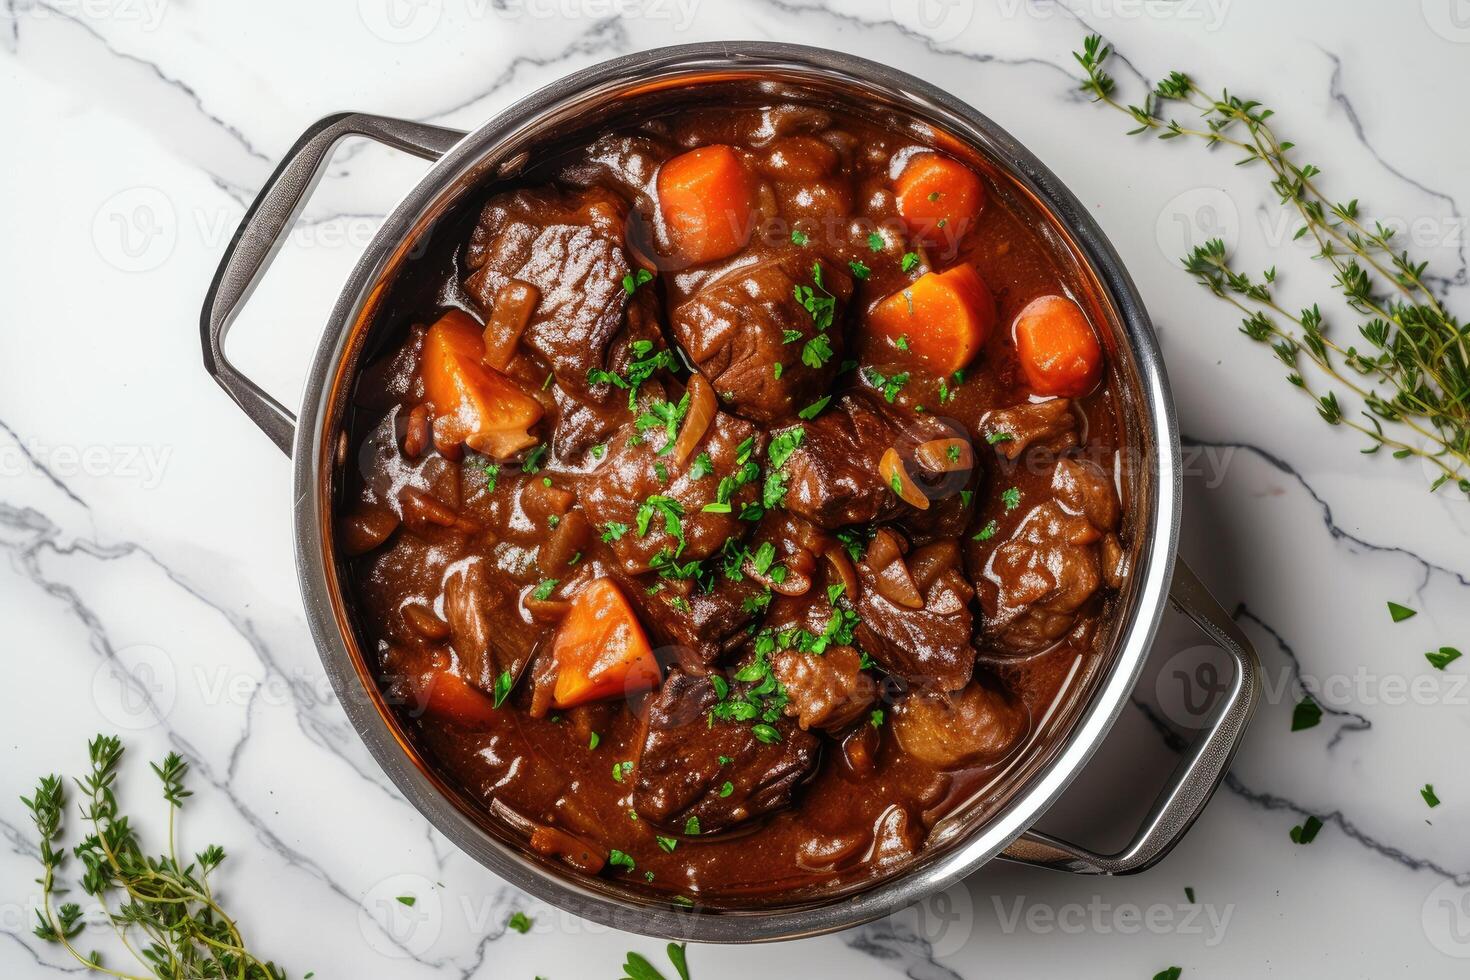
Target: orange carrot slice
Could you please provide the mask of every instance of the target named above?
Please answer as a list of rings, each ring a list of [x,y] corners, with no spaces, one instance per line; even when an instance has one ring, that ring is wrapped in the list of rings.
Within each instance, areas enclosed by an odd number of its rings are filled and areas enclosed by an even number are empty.
[[[618,586],[610,578],[599,578],[588,584],[575,597],[553,640],[551,655],[556,675],[552,699],[552,707],[563,709],[588,702],[640,692],[657,685],[661,678],[659,667],[643,628]]]
[[[973,171],[951,158],[930,152],[916,155],[908,163],[896,182],[895,193],[898,210],[913,237],[920,243],[931,247],[956,242],[973,226],[986,202],[987,196],[983,182]]]
[[[1019,361],[1030,385],[1037,394],[1079,398],[1094,388],[1101,377],[1102,353],[1096,334],[1076,302],[1064,297],[1049,295],[1032,300],[1018,315],[1014,327],[1014,335]]]
[[[995,323],[994,301],[987,286],[970,265],[960,265],[943,272],[926,273],[906,289],[885,298],[870,313],[866,324],[870,333],[885,339],[895,348],[925,361],[938,373],[947,375],[967,365],[979,352]]]
[[[659,171],[656,184],[660,210],[671,241],[683,259],[693,265],[728,257],[743,248],[754,230],[755,184],[741,159],[729,145],[716,144],[695,149],[666,161]]]
[[[468,314],[451,309],[427,331],[420,369],[427,397],[434,410],[433,433],[439,446],[456,446],[462,443],[498,459],[505,459],[537,442],[528,430],[543,416],[541,404],[509,377],[481,363],[485,350],[481,328]]]

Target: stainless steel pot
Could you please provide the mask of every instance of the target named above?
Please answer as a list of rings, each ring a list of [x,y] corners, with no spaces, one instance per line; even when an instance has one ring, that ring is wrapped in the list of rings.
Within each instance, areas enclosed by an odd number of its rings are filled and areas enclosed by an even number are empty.
[[[804,46],[734,41],[658,49],[605,62],[542,89],[470,133],[358,113],[334,115],[316,124],[295,144],[254,202],[225,254],[204,305],[201,327],[206,369],[252,420],[294,461],[296,562],[307,615],[323,664],[346,711],[383,770],[429,821],[470,855],[521,889],[576,914],[626,930],[672,938],[727,942],[779,940],[841,929],[880,917],[948,886],[995,857],[1084,874],[1124,874],[1144,870],[1166,855],[1194,821],[1226,772],[1258,697],[1257,658],[1243,634],[1176,556],[1181,495],[1180,452],[1174,409],[1153,330],[1132,281],[1088,212],[1042,163],[983,114],[917,78],[860,58]],[[383,295],[407,257],[441,220],[480,196],[486,183],[515,174],[534,145],[651,95],[739,79],[808,92],[860,109],[899,113],[974,148],[1005,171],[1055,224],[1059,237],[1106,302],[1114,360],[1138,467],[1132,490],[1136,545],[1131,583],[1117,614],[1112,650],[1070,726],[1003,804],[974,825],[961,828],[900,873],[851,894],[758,910],[713,911],[670,906],[599,879],[587,879],[527,854],[432,772],[384,705],[354,635],[331,542],[333,476],[344,443],[343,414],[357,363]],[[231,365],[222,348],[225,333],[302,207],[334,145],[348,135],[364,136],[437,162],[387,218],[344,285],[310,368],[298,418]],[[1234,673],[1211,719],[1185,755],[1131,843],[1117,854],[1101,854],[1030,830],[1102,742],[1135,686],[1168,598],[1234,660]]]

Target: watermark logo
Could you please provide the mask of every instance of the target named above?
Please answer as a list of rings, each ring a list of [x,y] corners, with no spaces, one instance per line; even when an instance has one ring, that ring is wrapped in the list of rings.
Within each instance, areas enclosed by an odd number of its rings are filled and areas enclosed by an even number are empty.
[[[443,924],[442,898],[431,881],[423,876],[411,873],[401,873],[382,879],[368,889],[359,903],[358,920],[360,931],[370,947],[385,957],[394,958],[423,957],[434,945],[440,936]]]
[[[1433,32],[1443,38],[1452,42],[1461,44],[1470,43],[1470,0],[1421,0],[1421,10],[1423,18]]]
[[[178,240],[178,225],[176,212],[170,198],[155,187],[134,187],[122,191],[105,200],[94,216],[92,230],[94,246],[105,261],[119,270],[133,273],[150,271],[159,267],[172,255]]]
[[[1165,204],[1156,221],[1156,240],[1162,253],[1173,264],[1212,239],[1222,239],[1228,247],[1239,239],[1241,225],[1239,211],[1233,199],[1222,189],[1214,187],[1196,187],[1178,194]]]
[[[146,644],[138,644],[117,650],[112,658],[104,659],[94,673],[92,680],[92,695],[94,703],[103,717],[117,729],[131,731],[149,729],[168,716],[177,701],[178,679],[176,668],[167,653],[159,647]]]
[[[37,19],[56,17],[89,22],[115,21],[134,25],[143,32],[154,32],[162,25],[170,0],[48,0],[44,3],[38,1],[22,7],[17,10]]]
[[[950,41],[960,36],[974,19],[975,4],[969,0],[890,0],[890,10],[894,21],[901,26],[936,41]]]
[[[999,896],[991,896],[1000,931],[1007,935],[1024,932],[1036,935],[1139,935],[1200,937],[1205,948],[1217,947],[1224,939],[1235,910],[1235,904],[1155,903],[1147,905],[1110,902],[1095,894],[1088,902],[1074,902],[1057,905],[1028,901],[1022,895],[1008,901]]]
[[[1421,921],[1426,937],[1435,949],[1447,956],[1458,959],[1470,959],[1470,889],[1447,879],[1434,888],[1427,897],[1421,911]]]
[[[1160,714],[1173,724],[1190,729],[1201,728],[1229,689],[1232,681],[1229,667],[1223,662],[1224,652],[1215,646],[1206,644],[1189,647],[1171,656],[1159,672],[1155,681],[1155,698]]]
[[[438,26],[443,14],[442,0],[358,0],[358,12],[361,21],[372,34],[385,41],[396,44],[410,44],[424,39]]]

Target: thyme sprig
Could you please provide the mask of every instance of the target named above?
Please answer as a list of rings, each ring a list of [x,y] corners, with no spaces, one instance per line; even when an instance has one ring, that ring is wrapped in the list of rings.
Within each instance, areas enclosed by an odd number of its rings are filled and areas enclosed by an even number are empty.
[[[1160,139],[1197,138],[1212,148],[1226,146],[1242,154],[1236,165],[1265,165],[1279,202],[1302,221],[1294,239],[1310,237],[1317,247],[1313,257],[1329,262],[1337,289],[1363,321],[1357,324],[1365,349],[1332,337],[1318,304],[1292,313],[1274,295],[1275,267],[1253,277],[1232,267],[1222,240],[1209,240],[1180,261],[1198,282],[1242,312],[1242,334],[1271,348],[1289,370],[1287,381],[1311,397],[1326,423],[1352,429],[1368,439],[1367,455],[1388,448],[1395,458],[1422,457],[1435,471],[1431,492],[1450,482],[1470,496],[1470,328],[1448,312],[1428,284],[1427,267],[1394,244],[1395,230],[1365,216],[1358,200],[1333,201],[1317,185],[1322,171],[1313,164],[1296,162],[1293,143],[1279,138],[1269,122],[1275,111],[1222,90],[1218,98],[1207,95],[1188,75],[1174,70],[1156,84],[1139,106],[1117,100],[1116,81],[1104,68],[1113,49],[1093,34],[1074,55],[1087,76],[1080,87],[1099,101],[1128,115],[1136,125],[1128,135],[1152,134]],[[1338,388],[1356,394],[1366,409],[1352,416],[1342,406]],[[1172,105],[1196,111],[1200,122],[1189,126],[1167,114]],[[1303,358],[1327,378],[1325,385],[1312,383],[1300,368]]]
[[[90,773],[74,781],[81,795],[81,814],[91,832],[69,851],[61,844],[67,784],[58,774],[41,777],[32,798],[22,797],[38,832],[42,896],[34,935],[45,941],[58,944],[82,967],[121,980],[227,980],[285,980],[284,971],[250,953],[237,926],[216,901],[209,878],[225,859],[224,849],[212,844],[186,865],[179,860],[176,833],[176,815],[191,794],[184,784],[189,765],[175,752],[153,766],[168,805],[167,852],[158,856],[145,855],[129,817],[119,811],[115,790],[124,749],[116,736],[98,736],[89,743]],[[106,965],[98,951],[82,952],[77,943],[89,921],[76,902],[55,903],[68,890],[59,877],[70,852],[81,864],[80,889],[97,902],[117,942],[135,959],[143,974]]]

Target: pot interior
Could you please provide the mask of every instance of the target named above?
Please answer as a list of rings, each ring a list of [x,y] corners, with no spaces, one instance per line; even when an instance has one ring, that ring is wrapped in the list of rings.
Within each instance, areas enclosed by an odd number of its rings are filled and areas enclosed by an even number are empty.
[[[1062,215],[1044,202],[1062,190],[1006,137],[922,93],[863,80],[833,66],[741,58],[711,67],[707,59],[673,60],[632,71],[590,70],[539,94],[478,131],[437,166],[386,224],[357,273],[362,289],[344,294],[343,330],[323,343],[320,410],[312,440],[315,473],[309,496],[319,542],[308,542],[320,567],[336,643],[318,637],[335,682],[344,672],[344,652],[358,685],[337,685],[370,745],[416,806],[474,856],[520,886],[583,915],[632,931],[706,939],[763,939],[837,928],[878,915],[952,880],[994,854],[1029,824],[1041,804],[1028,790],[1070,750],[1091,753],[1078,731],[1085,718],[1106,726],[1117,710],[1113,702],[1130,687],[1158,613],[1158,547],[1172,553],[1173,520],[1160,520],[1169,489],[1159,485],[1160,424],[1157,393],[1149,390],[1157,352],[1140,311],[1123,316],[1136,300],[1119,269],[1101,273],[1076,231],[1077,215]],[[1026,220],[1058,264],[1073,295],[1103,332],[1120,448],[1116,462],[1132,573],[1111,603],[1098,656],[1079,659],[1063,694],[1035,724],[1031,740],[978,791],[935,826],[919,858],[887,877],[862,877],[816,894],[697,910],[694,916],[605,878],[587,876],[524,850],[524,827],[513,814],[488,811],[437,770],[407,723],[384,700],[370,651],[364,650],[348,572],[335,545],[331,515],[355,462],[345,450],[355,425],[359,376],[399,343],[415,314],[435,304],[437,289],[488,193],[534,177],[540,163],[601,133],[701,103],[757,105],[777,101],[840,110],[946,151],[985,172],[993,192]],[[412,768],[385,762],[395,753]],[[1091,743],[1101,734],[1095,724],[1085,737]]]

